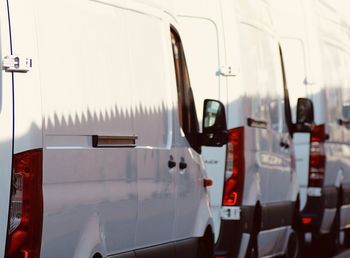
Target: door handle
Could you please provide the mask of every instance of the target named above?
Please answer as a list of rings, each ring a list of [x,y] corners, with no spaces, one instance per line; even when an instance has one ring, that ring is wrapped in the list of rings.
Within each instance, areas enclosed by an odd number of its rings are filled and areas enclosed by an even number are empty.
[[[344,126],[348,126],[350,123],[350,121],[342,119],[343,118],[339,118],[337,122],[339,123],[337,124]]]
[[[290,147],[288,143],[283,141],[280,142],[280,147],[282,147],[286,149],[288,149]]]
[[[187,168],[187,163],[182,160],[179,164],[180,171],[181,170],[183,170]]]
[[[170,158],[168,162],[168,166],[170,169],[175,167],[176,166],[176,162],[173,160],[173,156],[170,156]]]

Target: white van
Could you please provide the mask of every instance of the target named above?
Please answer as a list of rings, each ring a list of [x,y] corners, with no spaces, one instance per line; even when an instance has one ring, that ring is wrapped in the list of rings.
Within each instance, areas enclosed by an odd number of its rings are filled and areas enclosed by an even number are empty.
[[[225,145],[225,114],[221,104],[213,100],[206,100],[205,116],[206,132],[199,134],[196,112],[177,24],[166,1],[106,0],[77,1],[67,0],[1,1],[0,6],[1,56],[2,60],[0,114],[0,175],[0,257],[51,258],[96,258],[107,257],[120,258],[143,257],[211,257],[213,244],[212,222],[207,189],[211,182],[206,176],[203,162],[199,154],[202,145]]]
[[[312,99],[314,108],[314,124],[310,134],[295,134],[294,139],[296,154],[296,166],[300,188],[300,206],[304,231],[312,233],[313,240],[325,242],[315,246],[324,248],[331,253],[335,251],[339,240],[339,228],[347,231],[346,241],[349,246],[350,210],[350,129],[349,125],[350,117],[349,109],[350,101],[350,30],[332,6],[332,1],[314,0],[316,1],[291,0],[285,1],[269,0],[274,10],[274,19],[280,39],[285,62],[287,83],[291,93],[291,104],[295,107],[297,98],[303,96]]]
[[[294,155],[291,135],[293,126],[290,117],[290,108],[288,104],[288,90],[284,83],[282,58],[270,15],[270,8],[266,2],[261,0],[183,0],[177,1],[176,10],[183,33],[183,42],[186,53],[196,103],[200,103],[207,98],[219,99],[225,104],[229,131],[229,143],[220,149],[203,148],[203,154],[209,176],[214,179],[214,185],[210,189],[211,203],[214,220],[215,242],[215,257],[267,257],[288,253],[289,257],[295,257],[299,254],[298,238],[294,231],[298,223],[298,184],[294,166]]]

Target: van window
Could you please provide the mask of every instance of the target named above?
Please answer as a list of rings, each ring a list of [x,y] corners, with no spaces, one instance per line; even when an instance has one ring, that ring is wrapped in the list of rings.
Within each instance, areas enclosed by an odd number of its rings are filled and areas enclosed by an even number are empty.
[[[181,17],[179,20],[182,27],[181,33],[183,38],[187,40],[183,43],[186,49],[187,64],[190,71],[191,86],[195,97],[197,114],[201,114],[203,106],[202,105],[203,101],[209,97],[215,99],[219,99],[219,94],[220,78],[215,71],[218,71],[220,66],[219,57],[219,51],[217,25],[210,20],[188,17]],[[197,36],[193,37],[194,30]],[[197,63],[198,61],[202,63],[199,66]],[[199,124],[200,130],[201,128],[201,124]],[[202,119],[199,116],[199,121]]]
[[[282,74],[283,86],[284,95],[283,97],[282,104],[284,108],[284,112],[282,112],[283,125],[282,132],[286,132],[288,131],[292,136],[292,117],[290,101],[289,93],[286,75],[284,58],[282,50],[281,45],[279,47],[281,74]]]
[[[332,123],[336,123],[338,119],[342,117],[341,106],[342,108],[342,88],[346,84],[344,76],[343,67],[342,56],[344,53],[335,47],[329,45],[325,45],[325,62],[324,60],[326,94],[327,102],[328,122]]]
[[[134,131],[138,138],[138,146],[149,146],[162,148],[166,147],[171,140],[170,134],[172,109],[170,94],[171,85],[168,82],[165,69],[167,63],[166,52],[167,51],[163,41],[164,34],[163,29],[163,23],[158,19],[152,16],[145,15],[131,11],[126,14],[128,25],[127,31],[129,54],[129,64],[131,68],[129,74],[131,80],[132,88],[128,88],[127,91],[132,92],[133,114],[134,118],[133,125]],[[119,88],[119,85],[114,86]]]
[[[179,122],[182,129],[191,147],[198,151],[200,150],[200,146],[198,143],[199,127],[195,105],[194,101],[193,94],[191,87],[185,58],[181,41],[179,36],[172,28],[171,33],[171,39],[173,51],[173,54],[176,76],[178,99]]]
[[[350,61],[350,57],[348,54],[343,56],[344,60],[344,66],[345,72],[344,70],[346,77],[346,87],[343,89],[345,89],[343,92],[343,106],[349,106],[350,104],[350,68],[350,64],[349,59]]]
[[[248,98],[250,105],[251,114],[250,115],[253,119],[267,122],[267,110],[266,105],[267,89],[265,88],[266,84],[264,81],[268,80],[268,75],[265,69],[261,69],[261,57],[259,48],[259,44],[258,31],[254,28],[244,24],[241,24],[241,44],[244,54],[244,58],[242,58],[242,71],[246,86]]]
[[[259,48],[260,58],[260,69],[264,75],[260,81],[259,87],[263,87],[266,91],[267,110],[269,114],[270,128],[275,131],[280,131],[281,129],[282,104],[281,102],[282,100],[280,92],[282,91],[280,83],[278,83],[277,79],[281,72],[277,70],[277,59],[276,46],[273,39],[270,34],[259,31],[258,35],[259,39],[259,43],[260,49]]]
[[[306,96],[306,86],[305,88],[306,75],[305,54],[303,42],[297,39],[288,38],[280,40],[281,48],[283,52],[283,60],[285,71],[285,78],[288,89],[294,89],[289,92],[289,98],[292,110],[291,114],[292,116],[292,121],[296,124],[296,111],[297,101],[300,96]]]
[[[247,88],[248,97],[251,104],[251,118],[260,121],[266,121],[271,129],[275,131],[282,131],[283,127],[282,121],[283,115],[283,102],[281,82],[280,70],[278,69],[276,45],[271,35],[256,28],[245,24],[241,24],[241,37],[242,47],[245,54],[243,59],[242,57],[242,70]]]

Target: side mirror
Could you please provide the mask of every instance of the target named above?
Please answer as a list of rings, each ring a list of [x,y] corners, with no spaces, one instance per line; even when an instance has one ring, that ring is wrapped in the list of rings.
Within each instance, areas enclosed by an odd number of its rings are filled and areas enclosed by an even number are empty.
[[[313,124],[314,120],[314,111],[313,104],[311,100],[307,98],[299,98],[297,104],[297,121],[295,131],[298,132],[310,132],[311,130],[311,125]]]
[[[207,99],[204,101],[203,116],[203,121],[202,126],[203,130],[201,142],[203,146],[209,146],[218,147],[222,146],[228,142],[228,136],[225,110],[224,106],[221,102],[216,100]]]

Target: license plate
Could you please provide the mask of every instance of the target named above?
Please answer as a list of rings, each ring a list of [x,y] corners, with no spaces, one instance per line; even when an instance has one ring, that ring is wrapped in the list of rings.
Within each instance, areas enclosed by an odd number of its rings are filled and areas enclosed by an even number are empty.
[[[240,215],[241,211],[240,207],[230,207],[224,206],[226,207],[222,207],[221,214],[221,218],[225,220],[240,220]]]

